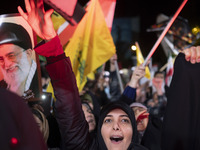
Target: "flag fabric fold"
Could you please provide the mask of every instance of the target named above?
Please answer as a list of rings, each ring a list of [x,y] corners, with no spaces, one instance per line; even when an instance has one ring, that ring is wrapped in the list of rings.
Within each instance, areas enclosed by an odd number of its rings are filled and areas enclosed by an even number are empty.
[[[73,70],[75,74],[77,82],[77,85],[80,91],[82,90],[87,80],[86,79],[87,75],[95,70],[111,58],[116,52],[115,46],[110,32],[107,25],[100,5],[98,0],[91,0],[89,7],[87,8],[87,12],[78,25],[75,31],[66,48],[65,49],[66,56],[69,56],[71,60]]]
[[[101,6],[102,10],[104,14],[105,19],[108,27],[110,30],[111,32],[112,26],[114,15],[116,3],[116,0],[99,0],[99,2]]]
[[[111,32],[112,26],[114,15],[116,3],[116,0],[99,0],[100,5],[102,9],[106,22],[107,26]],[[73,25],[69,24],[66,20],[66,22],[62,24],[60,24],[60,28],[57,30],[60,31],[58,34],[61,41],[62,46],[64,46],[69,40],[72,36],[75,30],[76,30],[77,24],[72,26]],[[57,23],[55,22],[55,24],[59,24]]]

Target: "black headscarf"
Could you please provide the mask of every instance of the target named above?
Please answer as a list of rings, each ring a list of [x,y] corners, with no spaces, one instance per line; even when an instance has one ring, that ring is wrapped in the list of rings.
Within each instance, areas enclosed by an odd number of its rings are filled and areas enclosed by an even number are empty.
[[[44,142],[43,136],[42,135],[37,125],[29,108],[22,98],[15,94],[5,89],[0,88],[0,149],[3,150],[46,150],[47,148]]]
[[[105,143],[101,134],[101,130],[104,119],[109,112],[117,108],[118,108],[124,111],[128,116],[131,121],[132,126],[133,130],[133,134],[131,143],[128,149],[129,150],[131,150],[137,142],[137,129],[134,112],[132,110],[127,104],[121,101],[114,101],[116,102],[112,102],[104,106],[101,111],[98,125],[97,132],[97,138],[98,146],[98,150],[107,150]]]
[[[3,22],[5,23],[0,24],[0,45],[5,44],[11,43],[17,45],[21,47],[25,50],[30,49],[28,48],[32,49],[32,45],[30,36],[26,30],[25,28],[20,25],[13,23],[9,23]]]

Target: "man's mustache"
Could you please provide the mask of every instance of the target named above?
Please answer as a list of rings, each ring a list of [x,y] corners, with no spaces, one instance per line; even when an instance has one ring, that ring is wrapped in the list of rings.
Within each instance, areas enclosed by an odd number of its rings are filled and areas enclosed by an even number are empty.
[[[16,67],[20,69],[20,66],[16,64],[12,66],[10,66],[10,67],[5,69],[6,73],[10,73],[10,70],[12,70],[16,68]]]

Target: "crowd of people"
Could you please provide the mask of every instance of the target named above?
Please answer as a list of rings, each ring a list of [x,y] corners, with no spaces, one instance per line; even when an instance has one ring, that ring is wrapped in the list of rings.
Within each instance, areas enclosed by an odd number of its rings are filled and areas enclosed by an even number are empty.
[[[10,149],[23,150],[43,150],[47,149],[52,150],[152,150],[198,150],[200,147],[200,139],[198,134],[200,129],[199,114],[199,89],[200,83],[199,79],[200,71],[200,48],[199,46],[186,49],[177,56],[174,66],[174,73],[170,88],[164,83],[165,76],[164,72],[155,72],[151,85],[141,85],[140,81],[145,75],[145,66],[141,65],[137,66],[132,73],[129,80],[124,87],[123,93],[120,92],[120,87],[115,66],[117,59],[116,55],[109,60],[110,64],[110,73],[109,80],[101,74],[93,81],[88,81],[83,90],[79,93],[69,57],[66,57],[55,30],[51,19],[52,9],[44,11],[43,0],[25,0],[26,14],[19,5],[18,10],[21,15],[28,23],[39,37],[44,41],[33,50],[40,55],[46,57],[47,62],[46,69],[54,90],[55,100],[52,111],[49,116],[45,116],[44,109],[39,103],[29,103],[23,96],[23,92],[27,90],[17,87],[28,84],[25,81],[16,87],[12,84],[15,78],[19,73],[12,76],[12,72],[21,69],[16,65],[21,57],[28,59],[31,54],[32,49],[29,43],[27,43],[28,38],[22,39],[15,35],[20,35],[15,31],[8,31],[7,29],[0,27],[0,67],[13,79],[8,88],[0,88],[0,94],[2,98],[0,102],[0,128],[1,134],[0,139],[0,149],[6,150]],[[23,31],[22,27],[18,27],[18,25],[5,23],[0,26],[9,26],[16,27]],[[20,90],[15,94],[11,92],[16,88]],[[30,60],[28,64],[32,65],[33,61]],[[6,49],[11,51],[7,53]]]

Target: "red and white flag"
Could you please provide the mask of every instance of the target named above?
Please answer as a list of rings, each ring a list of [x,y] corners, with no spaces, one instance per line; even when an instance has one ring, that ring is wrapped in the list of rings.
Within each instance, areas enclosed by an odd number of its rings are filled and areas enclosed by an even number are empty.
[[[173,74],[173,70],[174,60],[171,55],[170,55],[168,59],[168,61],[166,71],[166,75],[165,82],[167,86],[171,86],[170,85],[172,78]]]

